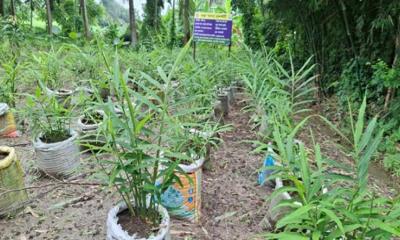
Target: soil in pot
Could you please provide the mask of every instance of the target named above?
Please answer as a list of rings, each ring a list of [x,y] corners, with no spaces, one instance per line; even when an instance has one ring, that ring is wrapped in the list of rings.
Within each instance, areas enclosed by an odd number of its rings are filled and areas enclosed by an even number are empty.
[[[152,234],[156,234],[159,230],[159,226],[155,226],[152,224],[138,217],[134,217],[130,214],[129,210],[124,210],[117,215],[118,219],[118,224],[120,224],[123,230],[128,232],[130,236],[131,235],[137,234],[140,238],[149,238]],[[155,214],[159,215],[159,213],[155,211],[151,215]],[[160,223],[161,221],[161,215],[160,217]]]
[[[97,124],[101,122],[102,122],[103,118],[103,117],[100,113],[96,112],[95,113],[91,113],[90,116],[86,116],[82,119],[82,123],[86,125],[92,125]]]
[[[66,130],[62,132],[58,132],[51,134],[44,134],[41,138],[40,136],[40,140],[44,143],[50,144],[53,143],[61,142],[73,136]]]
[[[69,94],[70,92],[70,91],[65,89],[62,89],[58,90],[58,93],[61,94]]]
[[[9,154],[8,153],[2,152],[0,150],[0,162],[6,158]]]

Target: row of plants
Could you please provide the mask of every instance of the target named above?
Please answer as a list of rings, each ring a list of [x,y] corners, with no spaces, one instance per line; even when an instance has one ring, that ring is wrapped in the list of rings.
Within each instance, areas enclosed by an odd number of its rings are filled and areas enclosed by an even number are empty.
[[[267,52],[253,52],[248,49],[248,56],[238,66],[249,97],[249,108],[254,111],[253,121],[260,133],[260,139],[253,142],[258,144],[254,152],[266,152],[269,146],[274,147],[274,153],[268,152],[275,160],[275,165],[260,169],[269,173],[268,180],[274,187],[274,192],[268,197],[270,204],[268,215],[275,228],[273,232],[262,235],[267,239],[387,239],[400,236],[399,213],[400,202],[398,198],[390,198],[374,192],[368,185],[368,170],[370,163],[376,156],[378,147],[382,139],[383,133],[376,116],[366,123],[366,98],[362,103],[355,119],[350,102],[348,119],[351,135],[340,130],[325,118],[311,113],[309,108],[314,91],[312,83],[315,77],[312,73],[313,66],[309,64],[310,60],[297,70],[291,60],[289,65],[283,66],[275,60],[273,55]],[[314,135],[313,129],[307,127],[307,123],[314,118],[319,118],[342,138],[341,150],[354,162],[350,166],[325,156]],[[308,132],[309,142],[308,146],[298,140],[299,132]]]
[[[40,51],[34,57],[38,66],[37,70],[24,69],[21,76],[29,76],[36,79],[38,84],[32,93],[15,93],[18,97],[15,105],[24,105],[18,113],[18,119],[28,119],[29,132],[32,136],[37,157],[37,167],[47,174],[59,177],[68,176],[78,171],[82,151],[92,153],[98,167],[108,175],[109,184],[115,187],[123,200],[110,210],[107,225],[110,238],[126,239],[130,236],[150,237],[159,234],[164,237],[168,236],[169,220],[168,212],[188,220],[194,221],[198,219],[200,208],[201,178],[201,168],[211,149],[220,143],[219,133],[230,129],[213,120],[214,101],[218,96],[216,89],[229,83],[228,77],[220,75],[225,63],[215,64],[218,58],[210,58],[210,54],[201,59],[196,64],[188,55],[188,46],[180,52],[160,51],[158,56],[150,53],[134,52],[116,50],[112,54],[100,41],[92,68],[75,69],[76,60],[88,54],[72,45],[63,44],[56,50]],[[138,222],[138,229],[127,229],[127,234],[119,231],[126,226],[116,219],[120,218]],[[183,202],[176,202],[173,194],[179,194],[179,188],[186,188],[194,193],[189,196],[183,196]],[[132,59],[139,59],[143,56],[149,63],[130,68]],[[18,61],[30,61],[28,56],[22,56]],[[194,203],[192,207],[186,208],[186,203]],[[14,83],[18,84],[21,79],[16,78]],[[166,59],[167,54],[173,54],[170,58]],[[161,205],[167,206],[167,212]],[[185,211],[176,211],[178,207]],[[95,75],[90,75],[93,69]]]

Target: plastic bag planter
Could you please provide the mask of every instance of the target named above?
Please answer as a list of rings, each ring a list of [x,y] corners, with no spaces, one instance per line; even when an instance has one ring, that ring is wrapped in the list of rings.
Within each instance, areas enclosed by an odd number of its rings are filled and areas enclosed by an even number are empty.
[[[0,146],[0,189],[0,193],[8,190],[15,189],[22,189],[25,187],[24,182],[24,174],[16,155],[14,148]],[[25,190],[15,191],[0,195],[0,217],[15,214],[20,209],[24,206],[24,202],[27,200],[28,196]]]
[[[168,188],[163,194],[161,198],[163,206],[167,208],[170,215],[180,219],[186,220],[195,223],[199,222],[200,218],[201,203],[202,179],[202,167],[204,163],[204,158],[202,158],[189,165],[185,165],[181,164],[179,165],[182,170],[188,175],[181,174],[177,174],[182,184],[182,187],[178,182]],[[191,180],[187,179],[190,178]]]
[[[78,119],[77,124],[77,129],[80,136],[80,144],[84,146],[85,145],[89,144],[97,146],[103,146],[105,142],[105,138],[98,135],[98,130],[102,122],[96,123],[91,124],[85,123],[85,116],[81,115]],[[104,118],[104,112],[100,111],[96,111],[96,112]]]
[[[110,89],[106,88],[98,88],[98,93],[101,99],[103,99],[103,101],[106,101],[110,95]],[[95,91],[92,89],[88,87],[80,87],[79,90],[83,91],[87,97],[89,97],[93,99],[95,99]]]
[[[124,230],[120,224],[118,224],[118,217],[117,215],[127,209],[126,203],[122,202],[111,209],[108,213],[106,225],[107,225],[107,240],[147,240],[144,238],[139,238],[134,235],[130,236],[128,232]],[[157,234],[146,239],[149,240],[171,240],[170,233],[170,228],[171,224],[169,215],[166,209],[160,205],[158,205],[158,211],[162,218],[159,230]]]
[[[40,140],[40,137],[36,138],[33,144],[37,157],[37,163],[40,169],[46,173],[52,175],[62,175],[67,176],[71,174],[78,167],[80,163],[80,154],[79,147],[76,142],[78,137],[78,133],[74,131],[71,131],[71,137],[61,142],[53,143],[45,143]]]
[[[50,96],[55,96],[58,102],[66,107],[70,106],[72,101],[71,100],[74,91],[67,89],[52,90],[48,88],[46,88],[46,94]]]
[[[227,117],[229,113],[229,96],[228,92],[224,91],[222,91],[222,92],[218,94],[218,99],[221,104],[221,106],[222,112],[224,117]]]
[[[15,121],[13,113],[9,110],[9,106],[5,103],[0,103],[0,137],[17,137],[17,130]]]
[[[227,94],[228,98],[228,102],[229,106],[233,106],[235,101],[234,90],[234,88],[232,87],[226,87],[228,88],[224,88],[223,91],[223,92]]]
[[[284,192],[280,194],[271,199],[270,206],[268,210],[268,212],[270,220],[275,223],[276,222],[289,211],[289,209],[281,208],[276,209],[276,207],[281,201],[286,200],[290,200],[291,198],[290,194],[288,192]],[[281,179],[280,178],[276,178],[275,181],[275,191],[283,187],[283,183]]]

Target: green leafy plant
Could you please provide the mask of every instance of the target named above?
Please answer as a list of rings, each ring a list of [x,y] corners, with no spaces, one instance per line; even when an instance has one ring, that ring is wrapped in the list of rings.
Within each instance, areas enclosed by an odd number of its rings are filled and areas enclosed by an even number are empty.
[[[41,88],[37,87],[34,95],[28,95],[26,101],[26,108],[22,112],[22,114],[25,118],[30,120],[30,128],[34,137],[40,137],[43,142],[50,143],[59,142],[70,137],[71,121],[73,110],[72,108],[65,108],[66,104],[60,102],[53,96],[48,96],[42,92]]]
[[[2,86],[0,90],[0,102],[4,102],[14,107],[16,103],[17,93],[17,80],[19,76],[26,66],[22,63],[14,56],[14,57],[9,60],[1,64],[1,66],[3,69],[3,75],[0,68],[0,74],[2,75],[0,78],[0,85]]]
[[[188,156],[180,152],[176,152],[168,144],[168,130],[176,127],[176,117],[185,113],[175,111],[177,108],[172,108],[176,102],[172,101],[174,90],[171,83],[172,76],[187,50],[187,46],[179,55],[168,75],[160,68],[156,69],[165,86],[148,75],[142,73],[145,80],[134,82],[139,85],[142,92],[134,91],[128,87],[129,77],[129,69],[121,74],[118,56],[116,57],[112,73],[111,87],[114,92],[117,106],[109,100],[105,102],[100,101],[99,107],[105,112],[104,121],[99,130],[101,137],[105,139],[105,146],[89,146],[98,152],[96,156],[99,162],[109,177],[109,183],[117,188],[132,217],[141,219],[152,227],[158,226],[160,222],[160,216],[156,209],[161,200],[161,194],[171,185],[179,180],[174,173],[183,173],[179,166],[180,161],[189,160]],[[103,154],[107,154],[107,161],[100,158]],[[143,106],[149,110],[142,112]],[[184,112],[190,112],[191,110],[185,109]],[[174,110],[173,115],[170,109]],[[161,90],[163,94],[159,94]]]
[[[293,195],[291,199],[280,202],[276,208],[286,208],[288,213],[276,223],[277,233],[265,234],[266,239],[336,239],[342,237],[348,239],[387,239],[393,236],[400,236],[398,207],[400,203],[397,198],[393,200],[383,197],[377,197],[374,193],[370,193],[367,188],[369,163],[375,154],[382,135],[382,130],[377,130],[377,118],[372,119],[365,128],[365,120],[366,98],[359,110],[356,123],[353,119],[351,108],[349,109],[352,134],[352,141],[343,136],[352,146],[350,153],[355,162],[355,168],[356,174],[355,178],[330,173],[328,169],[333,161],[323,157],[319,145],[314,142],[314,156],[309,156],[302,142],[297,146],[294,142],[294,136],[304,125],[309,118],[305,119],[297,125],[287,138],[283,138],[279,126],[279,121],[275,124],[274,139],[278,147],[279,155],[283,167],[275,167],[275,174],[270,177],[272,179],[278,177],[287,182],[285,186],[274,191],[271,198],[288,191]]]

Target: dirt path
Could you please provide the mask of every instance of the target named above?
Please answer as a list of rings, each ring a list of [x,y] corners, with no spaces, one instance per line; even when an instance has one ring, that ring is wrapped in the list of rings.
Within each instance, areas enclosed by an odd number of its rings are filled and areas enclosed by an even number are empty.
[[[251,144],[242,142],[246,140],[254,140],[256,137],[248,125],[249,117],[239,110],[244,106],[237,105],[231,109],[230,114],[226,121],[234,126],[234,130],[222,135],[224,142],[212,155],[212,165],[211,170],[205,170],[203,174],[204,178],[203,183],[203,202],[201,223],[193,226],[194,231],[187,228],[185,224],[178,222],[176,224],[178,230],[183,232],[179,239],[186,239],[183,237],[192,235],[193,239],[209,239],[234,240],[255,239],[255,235],[269,230],[268,228],[269,224],[265,218],[267,209],[265,205],[265,199],[272,190],[267,187],[260,187],[256,185],[257,177],[256,173],[262,162],[263,157],[249,154],[252,149]],[[186,235],[183,231],[189,231]]]
[[[203,173],[203,201],[201,222],[197,224],[186,223],[178,220],[173,221],[172,231],[173,239],[211,239],[215,240],[234,239],[254,239],[256,234],[268,231],[269,224],[264,218],[267,208],[264,200],[271,190],[266,187],[260,187],[256,185],[257,176],[256,172],[262,162],[262,157],[249,154],[252,149],[250,144],[241,142],[245,140],[252,140],[256,137],[248,125],[248,116],[240,112],[241,106],[236,105],[225,122],[234,125],[233,131],[223,134],[224,143],[221,144],[220,148],[212,152],[212,163],[210,168]],[[26,173],[26,186],[46,186],[28,190],[29,195],[32,201],[25,210],[13,219],[0,219],[0,240],[51,239],[75,240],[82,239],[105,239],[106,232],[105,223],[107,212],[119,198],[115,191],[109,188],[96,185],[58,185],[56,180],[39,176],[35,166],[35,155],[27,135],[17,139],[0,139],[0,145],[7,145],[24,144],[20,146],[16,146],[17,152]],[[102,177],[92,170],[96,168],[94,162],[87,159],[82,159],[82,166],[75,181],[80,182],[97,182]]]

